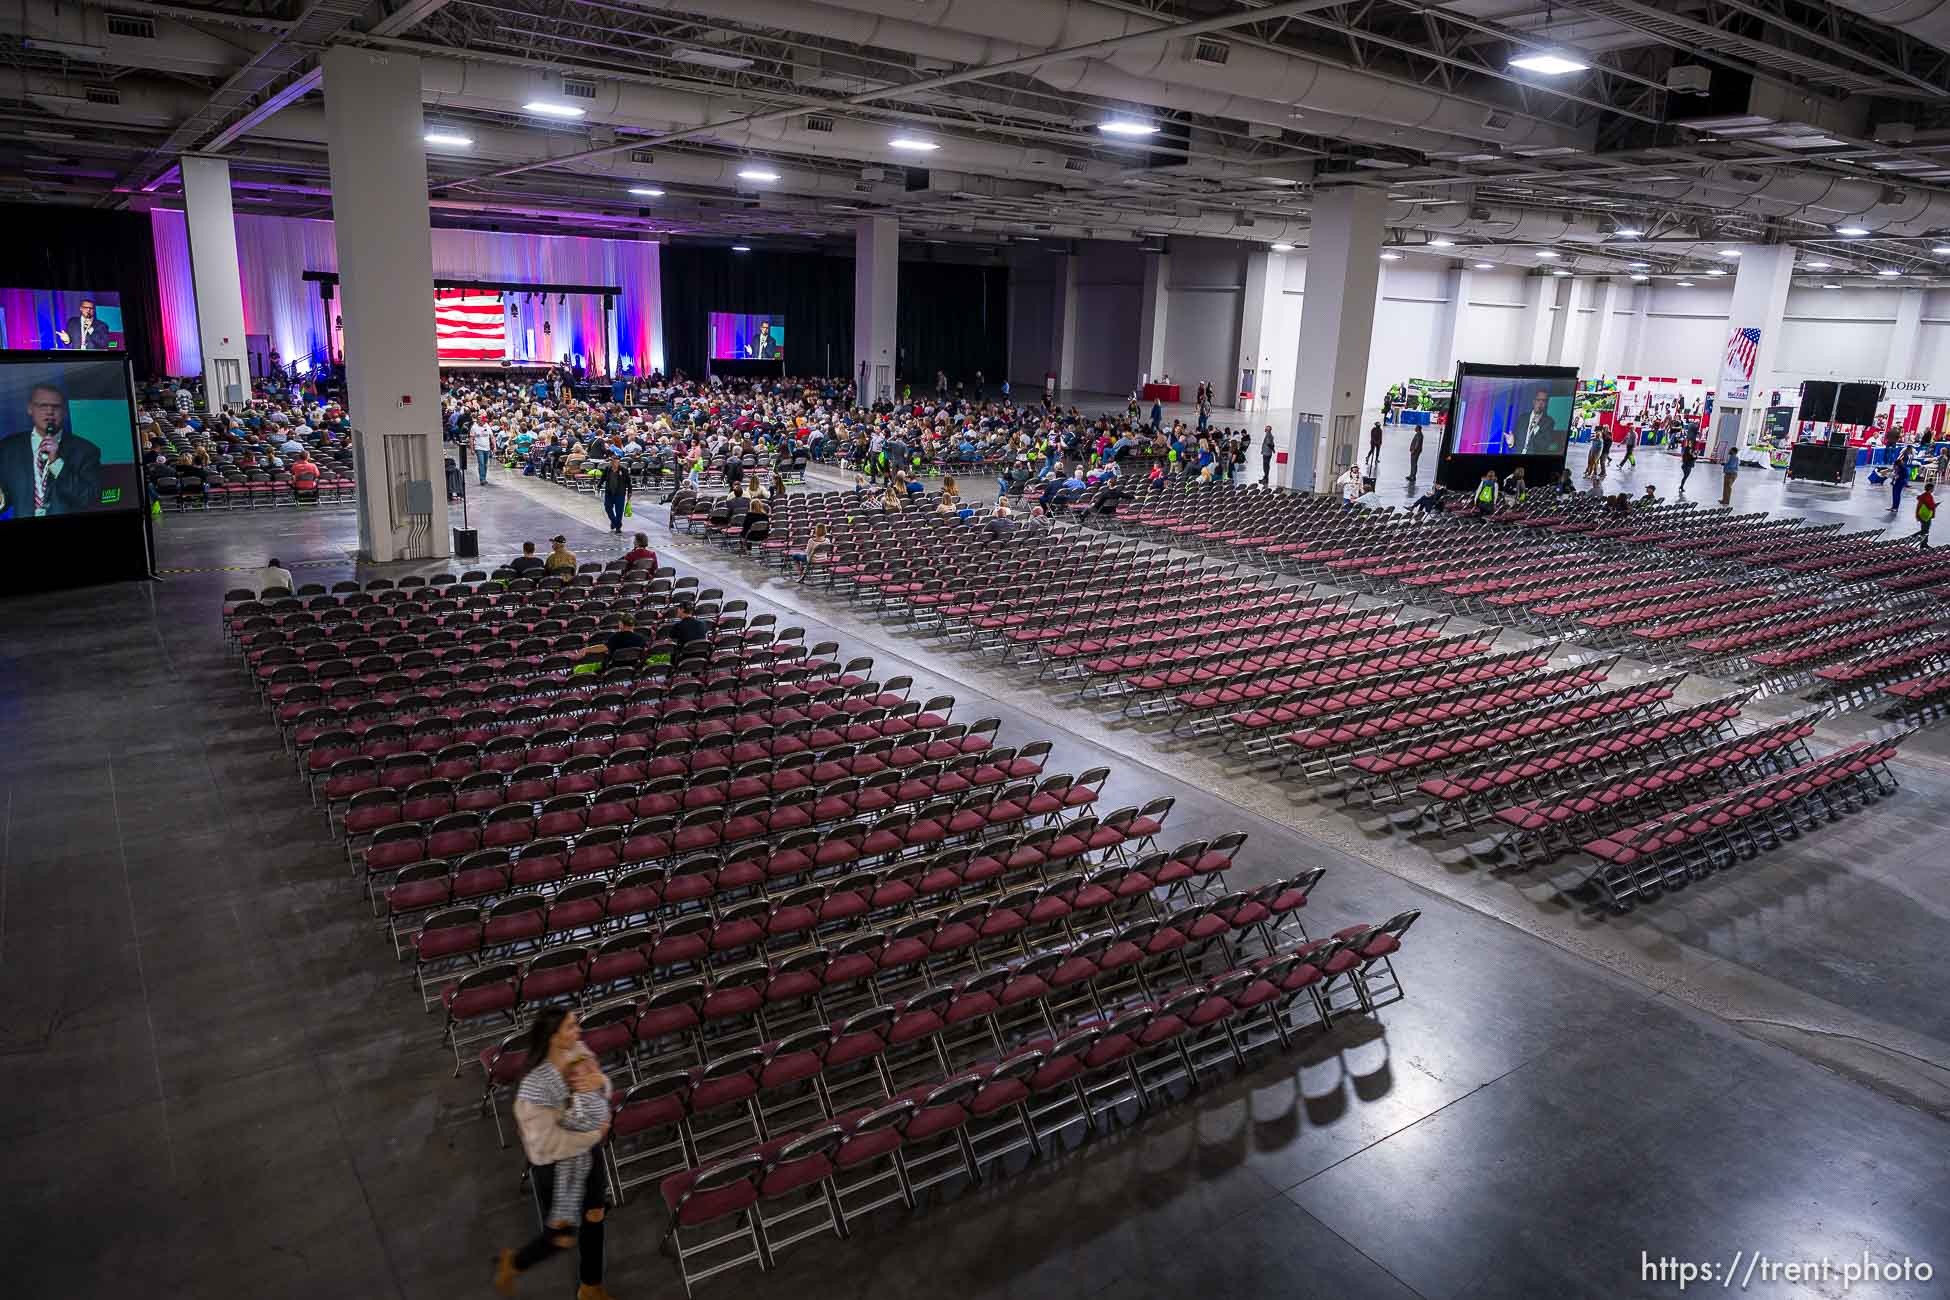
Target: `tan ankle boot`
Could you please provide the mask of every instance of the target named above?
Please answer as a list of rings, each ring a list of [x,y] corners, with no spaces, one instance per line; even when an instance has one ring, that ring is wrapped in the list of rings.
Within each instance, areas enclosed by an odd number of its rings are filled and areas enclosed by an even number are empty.
[[[495,1262],[494,1286],[497,1292],[504,1296],[514,1296],[516,1292],[516,1281],[518,1273],[515,1267],[515,1252],[511,1249],[504,1249],[499,1252]]]

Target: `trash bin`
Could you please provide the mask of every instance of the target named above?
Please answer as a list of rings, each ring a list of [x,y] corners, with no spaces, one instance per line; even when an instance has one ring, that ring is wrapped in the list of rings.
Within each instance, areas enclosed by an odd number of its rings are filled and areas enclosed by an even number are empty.
[[[453,528],[453,554],[454,558],[472,559],[478,557],[478,530],[470,528],[458,528]]]

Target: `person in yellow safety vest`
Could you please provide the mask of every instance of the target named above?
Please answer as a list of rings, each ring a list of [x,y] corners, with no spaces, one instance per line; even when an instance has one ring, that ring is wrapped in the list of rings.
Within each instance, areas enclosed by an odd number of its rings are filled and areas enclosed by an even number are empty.
[[[1497,503],[1500,490],[1494,470],[1486,469],[1476,489],[1475,502],[1479,515],[1487,516],[1493,512]]]

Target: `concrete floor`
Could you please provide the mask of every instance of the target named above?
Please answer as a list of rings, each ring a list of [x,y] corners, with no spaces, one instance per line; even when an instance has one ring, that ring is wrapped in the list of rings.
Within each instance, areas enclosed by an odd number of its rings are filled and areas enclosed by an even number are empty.
[[[1401,966],[1409,997],[1144,1124],[842,1242],[805,1245],[775,1274],[735,1273],[702,1294],[768,1297],[1614,1296],[1677,1293],[1642,1273],[1642,1251],[1692,1260],[1895,1258],[1950,1263],[1943,940],[1950,899],[1940,868],[1946,769],[1925,750],[1899,767],[1905,790],[1871,810],[1624,918],[1585,915],[1540,882],[1504,879],[1460,852],[1109,720],[694,544],[649,529],[680,568],[917,679],[917,694],[953,693],[959,717],[1000,716],[1004,741],[1050,737],[1053,772],[1109,763],[1112,807],[1155,792],[1179,796],[1168,837],[1246,828],[1242,884],[1315,863],[1331,869],[1314,900],[1316,930],[1422,907]],[[306,581],[351,577],[351,511],[169,517],[158,532],[168,580],[0,604],[0,722],[0,1089],[8,1294],[29,1297],[462,1297],[486,1295],[490,1253],[531,1230],[515,1153],[500,1150],[385,945],[221,641],[219,595],[274,550]],[[586,560],[615,553],[594,502],[500,475],[472,501],[489,559],[561,530]],[[610,1289],[622,1300],[677,1293],[674,1269],[654,1253],[660,1210],[639,1199],[612,1216]],[[571,1295],[565,1263],[526,1281],[524,1295]],[[1768,1295],[1840,1295],[1839,1284],[1756,1283]],[[1937,1284],[1856,1286],[1850,1295],[1924,1296]]]

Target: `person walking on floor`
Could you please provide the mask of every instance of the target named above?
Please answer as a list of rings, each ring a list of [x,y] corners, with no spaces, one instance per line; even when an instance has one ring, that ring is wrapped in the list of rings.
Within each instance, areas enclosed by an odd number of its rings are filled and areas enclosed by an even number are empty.
[[[1634,454],[1637,443],[1637,426],[1627,425],[1623,434],[1623,452],[1621,467],[1630,466],[1635,467],[1635,458]]]
[[[1735,483],[1740,470],[1737,447],[1728,446],[1722,466],[1723,479],[1721,505],[1730,505]]]
[[[1604,434],[1602,429],[1594,429],[1592,433],[1583,477],[1594,481],[1594,483],[1602,478],[1602,450]]]
[[[1918,526],[1917,534],[1920,546],[1927,548],[1930,527],[1935,513],[1936,504],[1933,492],[1934,480],[1925,480],[1915,503],[1915,515]]]
[[[1162,428],[1163,414],[1161,400],[1154,398],[1150,413],[1150,426],[1153,432],[1159,432]]]
[[[1275,441],[1272,426],[1269,424],[1265,426],[1260,448],[1263,468],[1262,483],[1270,486],[1271,472],[1275,454]]]
[[[1425,446],[1424,431],[1421,425],[1416,425],[1409,444],[1410,463],[1406,480],[1411,489],[1415,484],[1418,476],[1419,460]]]
[[[503,1296],[515,1296],[518,1277],[545,1259],[573,1245],[579,1247],[579,1300],[612,1300],[603,1283],[607,1180],[604,1160],[591,1157],[610,1129],[606,1122],[594,1128],[583,1128],[576,1094],[591,1090],[607,1097],[610,1083],[596,1068],[592,1052],[582,1043],[578,1016],[565,1008],[549,1007],[537,1014],[525,1042],[525,1060],[533,1063],[518,1085],[514,1110],[532,1187],[546,1207],[544,1230],[519,1250],[503,1249],[495,1260],[494,1287]],[[578,1199],[562,1185],[586,1167]],[[580,1223],[574,1219],[579,1200]]]
[[[605,462],[600,482],[605,508],[613,534],[621,535],[632,483],[631,474],[618,458],[612,457]]]
[[[1892,514],[1899,511],[1902,497],[1908,481],[1910,465],[1910,448],[1908,444],[1901,444],[1889,469],[1892,493],[1890,510]]]
[[[1697,457],[1691,438],[1686,438],[1682,442],[1680,461],[1681,467],[1681,482],[1678,490],[1680,496],[1685,494],[1687,481],[1697,461]]]
[[[471,434],[472,446],[476,456],[480,485],[488,484],[488,467],[493,445],[493,431],[488,421],[484,418],[478,418],[473,424]]]
[[[1383,434],[1381,422],[1374,422],[1369,432],[1369,444],[1367,458],[1367,473],[1371,476],[1377,476],[1382,444]]]

